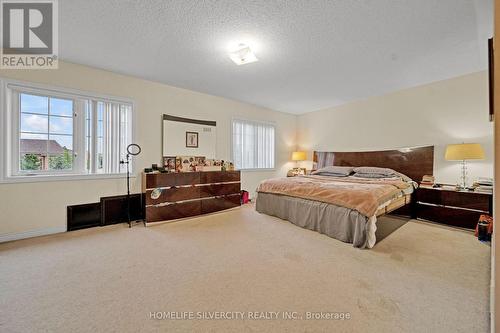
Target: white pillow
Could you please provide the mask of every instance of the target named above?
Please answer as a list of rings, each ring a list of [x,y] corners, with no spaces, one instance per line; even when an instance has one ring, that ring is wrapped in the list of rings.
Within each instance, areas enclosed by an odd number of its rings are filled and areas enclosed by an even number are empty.
[[[392,176],[398,173],[392,169],[388,168],[372,167],[356,167],[355,169],[354,167],[354,172],[364,174],[375,174],[388,176]]]
[[[413,180],[409,177],[392,169],[388,168],[372,167],[358,167],[354,168],[355,176],[359,177],[372,178],[384,178],[380,176],[383,176],[387,178],[396,177],[400,177],[403,181],[410,182]],[[370,177],[369,174],[375,175]]]
[[[346,176],[350,175],[353,171],[354,167],[342,166],[329,166],[322,168],[315,171],[310,174],[333,174],[337,175]]]

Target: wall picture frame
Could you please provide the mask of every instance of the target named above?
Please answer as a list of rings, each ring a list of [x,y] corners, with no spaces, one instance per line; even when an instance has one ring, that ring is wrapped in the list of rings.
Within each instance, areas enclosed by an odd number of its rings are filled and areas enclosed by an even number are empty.
[[[199,144],[198,143],[198,132],[191,132],[187,131],[186,134],[186,147],[189,148],[198,148]]]

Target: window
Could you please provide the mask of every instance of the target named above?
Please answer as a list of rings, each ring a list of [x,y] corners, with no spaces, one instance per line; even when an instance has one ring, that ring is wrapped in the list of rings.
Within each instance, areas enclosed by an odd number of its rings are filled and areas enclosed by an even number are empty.
[[[19,93],[19,155],[15,157],[19,159],[19,172],[27,172],[59,170],[73,170],[74,166],[73,161],[74,152],[73,145],[74,105],[72,100],[24,93]]]
[[[233,160],[237,169],[273,169],[275,165],[275,125],[268,123],[234,119],[232,125],[232,148]]]
[[[11,125],[5,141],[10,143],[4,147],[8,161],[6,176],[19,176],[113,174],[123,173],[127,169],[119,162],[126,156],[126,148],[132,137],[132,103],[86,96],[78,94],[11,84],[7,84],[5,91],[9,101],[7,110]]]

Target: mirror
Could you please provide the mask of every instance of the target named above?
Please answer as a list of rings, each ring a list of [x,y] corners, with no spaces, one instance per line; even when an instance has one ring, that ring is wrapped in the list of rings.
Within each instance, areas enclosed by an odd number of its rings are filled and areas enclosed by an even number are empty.
[[[216,159],[216,122],[212,121],[184,118],[164,114],[162,128],[162,150],[163,156],[203,156],[209,159]]]

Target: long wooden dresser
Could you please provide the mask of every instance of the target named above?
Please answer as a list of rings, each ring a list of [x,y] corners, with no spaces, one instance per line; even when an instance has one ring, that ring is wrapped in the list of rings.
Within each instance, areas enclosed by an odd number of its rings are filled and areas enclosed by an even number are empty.
[[[142,190],[145,195],[145,217],[147,223],[152,222],[166,221],[210,213],[240,206],[240,171],[208,171],[206,172],[166,173],[144,173],[142,181]],[[156,194],[161,191],[157,199],[153,199],[151,195],[156,188]]]

